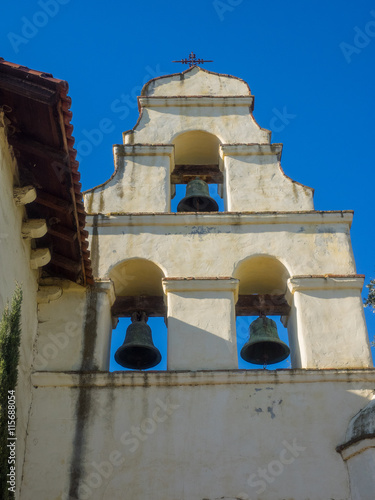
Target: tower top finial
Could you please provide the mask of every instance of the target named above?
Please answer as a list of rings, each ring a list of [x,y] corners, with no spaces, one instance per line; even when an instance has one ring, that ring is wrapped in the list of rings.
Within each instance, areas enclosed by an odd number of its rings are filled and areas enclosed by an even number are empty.
[[[191,67],[195,65],[198,65],[203,64],[208,62],[212,62],[214,61],[210,60],[197,59],[195,54],[192,52],[191,51],[188,58],[182,59],[177,61],[173,61],[171,62],[176,63],[189,64],[189,67]]]

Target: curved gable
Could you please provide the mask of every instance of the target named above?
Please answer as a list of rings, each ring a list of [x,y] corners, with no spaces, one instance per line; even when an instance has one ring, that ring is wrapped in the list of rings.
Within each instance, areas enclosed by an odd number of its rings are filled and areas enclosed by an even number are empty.
[[[208,71],[196,66],[194,66],[183,72],[156,78],[146,83],[142,90],[142,96],[152,97],[167,96],[228,96],[251,95],[250,89],[247,83],[240,79],[229,75],[225,75]]]

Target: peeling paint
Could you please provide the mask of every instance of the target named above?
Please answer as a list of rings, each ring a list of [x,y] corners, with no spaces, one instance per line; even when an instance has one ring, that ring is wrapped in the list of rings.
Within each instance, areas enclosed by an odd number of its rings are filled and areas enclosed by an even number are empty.
[[[214,233],[219,233],[221,232],[218,228],[210,226],[192,226],[192,228],[190,230],[190,234],[195,234],[200,235]]]
[[[275,414],[273,410],[273,407],[267,407],[267,412],[269,412],[271,416],[272,419],[274,419],[276,415]]]

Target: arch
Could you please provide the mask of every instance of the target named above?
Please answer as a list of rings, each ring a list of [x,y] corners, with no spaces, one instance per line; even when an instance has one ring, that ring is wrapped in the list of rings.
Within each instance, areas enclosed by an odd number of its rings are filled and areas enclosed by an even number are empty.
[[[257,255],[246,258],[237,265],[233,276],[240,280],[239,291],[239,295],[262,294],[272,294],[270,295],[285,294],[287,287],[287,281],[290,275],[286,267],[275,257],[268,255]]]
[[[141,258],[130,258],[119,263],[109,271],[109,277],[113,281],[115,289],[116,299],[114,306],[116,309],[114,315],[119,317],[120,325],[119,334],[112,333],[111,344],[111,356],[110,371],[127,370],[133,370],[133,368],[125,368],[116,363],[114,356],[117,351],[124,342],[124,338],[123,334],[131,324],[131,315],[138,310],[139,304],[141,304],[140,310],[146,312],[148,324],[152,331],[152,337],[154,344],[162,353],[163,361],[161,365],[153,366],[147,369],[165,370],[167,357],[167,328],[165,322],[164,314],[160,312],[160,304],[163,305],[163,298],[162,280],[164,273],[160,267],[150,260]],[[140,299],[140,301],[135,308],[132,300],[134,297]],[[148,303],[146,297],[151,297],[152,301]],[[125,303],[121,303],[122,297]]]
[[[173,139],[172,143],[175,147],[175,163],[178,164],[201,165],[217,165],[219,162],[219,147],[221,143],[217,136],[208,132],[200,130],[194,130],[192,131],[184,132],[178,135]]]
[[[237,339],[239,358],[239,367],[249,369],[247,361],[241,360],[241,349],[248,340],[249,330],[249,325],[260,315],[260,310],[251,306],[251,301],[247,302],[250,296],[265,295],[271,295],[271,301],[266,303],[265,308],[262,312],[270,319],[276,321],[278,316],[286,316],[290,308],[286,302],[284,295],[287,289],[287,281],[290,276],[289,272],[282,262],[272,255],[258,254],[246,258],[237,264],[233,276],[239,280],[239,293],[238,306],[242,302],[240,309],[236,311],[237,315],[236,322]],[[289,334],[289,330],[282,321],[277,327],[278,335],[281,341],[288,345]],[[288,367],[288,361],[284,359],[275,363],[272,362],[272,369],[282,368],[284,369]],[[255,368],[256,364],[251,367]]]
[[[114,267],[109,272],[109,278],[114,282],[116,296],[163,296],[162,281],[164,274],[160,267],[153,262],[149,260],[141,258],[133,258],[121,262]]]

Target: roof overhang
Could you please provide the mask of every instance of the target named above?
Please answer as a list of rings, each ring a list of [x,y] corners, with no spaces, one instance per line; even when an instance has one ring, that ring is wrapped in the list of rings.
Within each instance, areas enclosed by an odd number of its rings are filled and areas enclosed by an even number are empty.
[[[84,285],[93,283],[91,265],[88,248],[88,233],[85,229],[86,215],[82,198],[80,178],[72,134],[73,127],[70,123],[72,116],[70,109],[71,100],[68,94],[68,82],[56,79],[50,74],[31,70],[26,67],[7,62],[0,58],[0,105],[7,119],[6,133],[9,144],[13,149],[17,161],[20,187],[31,185],[36,189],[37,195],[36,200],[25,206],[28,218],[46,220],[48,231],[44,236],[35,240],[35,248],[49,248],[52,260],[42,269],[42,276],[51,276],[64,278]]]

